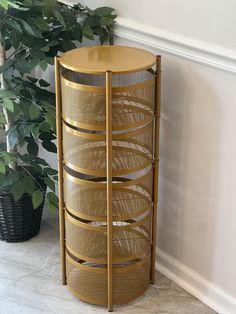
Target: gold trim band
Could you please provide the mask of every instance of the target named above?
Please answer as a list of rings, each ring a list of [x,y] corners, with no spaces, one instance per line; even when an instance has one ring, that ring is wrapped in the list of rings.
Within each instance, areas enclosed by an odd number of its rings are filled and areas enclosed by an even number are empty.
[[[106,181],[102,182],[95,182],[77,178],[71,175],[64,169],[64,177],[68,179],[72,182],[79,185],[88,187],[92,188],[101,189],[106,189]],[[113,181],[113,189],[125,188],[126,187],[140,183],[152,173],[152,169],[147,172],[147,173],[140,177],[139,178],[123,182],[115,183]]]
[[[67,79],[62,75],[61,78],[62,84],[63,84],[72,88],[75,89],[83,91],[98,93],[105,95],[106,89],[106,87],[100,86],[94,86],[82,84],[71,81]],[[131,91],[137,89],[141,89],[151,85],[154,84],[155,80],[155,76],[153,75],[154,76],[150,79],[146,80],[143,82],[126,86],[112,87],[112,92],[116,93],[123,92]]]
[[[80,228],[92,231],[99,232],[106,232],[107,228],[107,226],[106,225],[102,226],[90,225],[92,224],[85,223],[78,220],[69,215],[68,212],[65,212],[65,216],[67,220],[71,222],[73,224],[80,227]],[[118,231],[127,230],[131,230],[138,226],[139,226],[145,223],[150,217],[150,211],[149,213],[147,212],[148,214],[143,218],[138,221],[133,222],[127,225],[121,226],[114,226],[113,224],[112,228],[114,232]]]

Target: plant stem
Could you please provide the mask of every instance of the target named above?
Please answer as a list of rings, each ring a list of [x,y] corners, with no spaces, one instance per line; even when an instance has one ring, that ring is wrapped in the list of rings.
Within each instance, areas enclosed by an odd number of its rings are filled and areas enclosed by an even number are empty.
[[[39,187],[43,194],[45,193],[45,192],[42,186],[41,185],[31,173],[23,166],[21,166],[24,170],[36,183]]]
[[[5,42],[3,38],[1,38],[0,41],[0,66],[4,64],[6,60]],[[8,110],[3,107],[3,111],[5,118],[6,122],[5,127],[5,134],[11,127],[11,120],[8,114]],[[11,153],[15,152],[15,149],[11,147],[8,134],[7,136],[6,134],[6,138],[7,152]],[[3,74],[0,74],[0,89],[4,90],[5,89],[7,88],[6,83],[4,79]],[[13,169],[14,170],[16,170],[17,165],[14,161],[9,164],[9,167]]]

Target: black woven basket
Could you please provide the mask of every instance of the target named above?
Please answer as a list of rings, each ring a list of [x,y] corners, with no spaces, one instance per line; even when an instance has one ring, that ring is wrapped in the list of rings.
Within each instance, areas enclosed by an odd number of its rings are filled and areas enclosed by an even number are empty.
[[[28,194],[24,194],[17,202],[15,202],[12,194],[9,189],[0,190],[0,240],[8,242],[21,242],[26,241],[38,234],[40,228],[42,213],[44,202],[36,209],[33,209],[32,201],[30,196]],[[45,190],[46,192],[46,186],[43,186]]]

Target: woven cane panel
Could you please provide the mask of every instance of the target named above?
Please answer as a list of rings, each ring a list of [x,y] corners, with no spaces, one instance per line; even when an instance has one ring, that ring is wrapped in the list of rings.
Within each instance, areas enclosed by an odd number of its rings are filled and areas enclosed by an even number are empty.
[[[103,188],[92,188],[87,186],[83,186],[78,183],[73,182],[68,176],[64,176],[64,199],[66,208],[75,215],[84,219],[99,221],[106,221],[107,205],[107,199],[106,184],[101,184]],[[124,188],[115,188],[116,184],[115,182],[112,195],[113,215],[113,219],[114,221],[130,219],[140,215],[140,214],[144,213],[150,209],[152,202],[152,170],[149,173],[140,179],[138,183],[134,184],[133,185],[131,180],[129,186]]]
[[[70,252],[73,253],[80,258],[88,261],[100,263],[106,263],[107,253],[107,232],[106,223],[102,222],[97,222],[83,223],[79,225],[76,224],[78,220],[72,218],[67,213],[66,218],[66,231],[67,247]],[[131,259],[143,256],[147,256],[150,252],[151,216],[149,212],[145,217],[139,220],[134,220],[130,222],[113,222],[113,255],[114,261],[127,261]],[[127,230],[121,228],[127,228]]]
[[[106,175],[106,147],[105,136],[88,133],[83,134],[82,132],[74,130],[64,124],[63,131],[63,146],[65,163],[73,169],[86,174],[104,176]],[[113,175],[120,175],[133,172],[138,171],[146,167],[151,163],[152,155],[153,136],[152,123],[135,131],[129,132],[125,134],[115,134],[114,137],[112,149],[112,161]],[[90,137],[85,139],[84,136]]]
[[[81,268],[79,263],[74,262],[69,258],[67,256],[67,283],[74,293],[83,300],[91,303],[107,305],[107,271],[104,265],[93,265],[90,263],[84,263],[85,267]],[[114,304],[120,304],[125,303],[143,294],[149,285],[150,263],[149,258],[143,262],[137,261],[130,264],[121,264],[114,266],[113,275],[113,296]],[[94,267],[97,271],[94,271]]]
[[[102,272],[97,272],[87,271],[80,269],[67,260],[66,266],[67,278],[67,283],[69,287],[73,289],[73,292],[76,292],[81,299],[90,303],[97,304],[105,305],[107,301],[107,278],[106,271]]]
[[[100,75],[80,75],[67,70],[63,75],[61,86],[62,88],[62,107],[64,120],[75,126],[91,130],[105,130],[106,113],[105,110],[105,99],[104,76]],[[140,77],[135,74],[119,75],[114,75],[113,80],[114,91],[113,96],[113,129],[118,130],[137,127],[151,121],[153,116],[154,98],[154,80],[153,75],[146,70]],[[82,88],[85,81],[90,88],[89,90]],[[98,87],[92,88],[94,82]],[[137,84],[137,82],[142,83],[135,86],[131,84]],[[72,82],[81,83],[76,85]],[[147,83],[144,82],[148,79]]]

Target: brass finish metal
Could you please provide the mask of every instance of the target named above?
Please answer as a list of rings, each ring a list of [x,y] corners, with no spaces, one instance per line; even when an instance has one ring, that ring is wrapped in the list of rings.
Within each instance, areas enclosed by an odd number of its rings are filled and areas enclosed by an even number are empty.
[[[61,65],[67,69],[83,73],[98,74],[105,74],[108,68],[115,74],[119,73],[120,74],[131,73],[140,71],[151,68],[155,63],[155,58],[153,54],[142,49],[135,48],[123,46],[107,46],[92,46],[75,49],[68,52],[64,54],[61,58]]]
[[[65,221],[64,212],[63,189],[63,160],[62,137],[62,123],[61,102],[60,79],[60,61],[59,57],[55,57],[55,79],[56,101],[56,109],[57,131],[57,147],[58,151],[57,155],[58,161],[58,174],[59,178],[58,182],[59,196],[59,207],[60,237],[61,259],[61,270],[62,284],[66,285],[66,273],[65,250]]]
[[[112,173],[112,72],[107,70],[106,75],[106,147],[106,151],[107,165],[106,169],[107,183],[107,260],[108,282],[108,309],[110,312],[113,311],[113,259],[112,236],[112,188],[113,182],[112,178],[113,174]]]
[[[151,262],[151,269],[150,280],[153,285],[155,281],[155,269],[156,249],[156,237],[157,233],[156,231],[157,217],[158,195],[158,185],[159,163],[159,144],[160,138],[159,140],[160,126],[160,115],[161,93],[161,56],[158,55],[156,58],[156,83],[155,106],[155,134],[154,138],[153,171],[153,206],[152,229],[152,239]]]
[[[72,176],[65,171],[64,172],[64,178],[66,178],[75,183],[76,184],[81,185],[87,187],[99,189],[106,189],[106,182],[100,182],[90,181],[74,177],[75,176]],[[150,177],[150,173],[153,171],[151,169],[150,171],[146,173],[142,176],[136,179],[130,180],[124,182],[114,183],[113,181],[113,190],[117,189],[122,188],[128,187],[132,185],[137,184],[143,181],[145,178]]]
[[[88,303],[104,305],[112,312],[114,305],[128,302],[142,295],[154,279],[158,190],[159,131],[160,121],[160,58],[142,49],[120,46],[91,46],[70,51],[55,59],[56,73],[57,118],[58,149],[60,226],[62,269],[62,281],[76,297]],[[156,63],[156,72],[151,68]]]
[[[82,84],[77,83],[69,81],[69,80],[62,76],[61,78],[62,84],[63,82],[65,86],[68,86],[74,89],[80,90],[83,91],[98,93],[103,93],[106,91],[106,87],[97,86],[93,86]],[[114,93],[130,91],[135,89],[139,89],[144,88],[150,85],[152,85],[155,79],[154,75],[153,78],[149,79],[144,82],[131,85],[130,85],[127,87],[124,86],[120,87],[113,87],[113,91]]]

